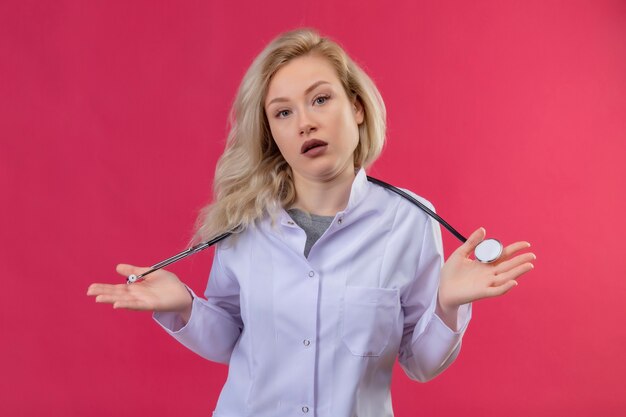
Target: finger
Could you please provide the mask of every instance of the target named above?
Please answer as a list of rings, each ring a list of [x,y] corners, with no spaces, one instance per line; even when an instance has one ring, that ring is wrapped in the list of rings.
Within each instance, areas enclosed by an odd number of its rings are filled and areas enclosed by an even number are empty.
[[[483,241],[486,235],[486,231],[482,226],[480,228],[473,232],[468,238],[465,243],[458,248],[459,253],[465,257],[469,257],[473,252],[476,247],[479,243]]]
[[[500,275],[524,263],[533,261],[537,258],[534,253],[524,253],[506,261],[501,263],[495,267],[494,271],[493,271],[495,275]]]
[[[520,265],[502,274],[497,276],[498,277],[497,282],[505,282],[516,279],[520,276],[534,269],[534,265],[529,262]]]
[[[114,309],[122,308],[134,310],[152,310],[144,301],[136,299],[131,299],[127,300],[122,300],[116,301],[113,305]]]
[[[99,294],[101,295],[97,295],[95,299],[96,303],[110,303],[110,304],[121,301],[127,301],[133,298],[126,294],[127,295],[121,294]]]
[[[89,286],[87,291],[87,295],[94,296],[92,295],[106,294],[110,294],[120,292],[125,290],[126,284],[108,284],[94,283]]]
[[[529,242],[524,241],[520,241],[512,244],[504,248],[500,259],[505,260],[509,258],[519,251],[522,250],[529,248],[531,246]]]
[[[101,291],[101,286],[106,285],[104,284],[94,283],[89,286],[87,290],[87,295],[89,296],[98,295]]]
[[[487,290],[487,296],[490,297],[494,297],[503,295],[510,291],[510,290],[518,285],[518,281],[512,280],[510,281],[498,286],[490,287]]]
[[[113,304],[113,308],[124,308],[136,310],[146,310],[150,309],[149,305],[143,300],[135,297],[131,294],[116,294],[114,295],[105,294],[97,296],[95,301],[98,303],[106,303]]]

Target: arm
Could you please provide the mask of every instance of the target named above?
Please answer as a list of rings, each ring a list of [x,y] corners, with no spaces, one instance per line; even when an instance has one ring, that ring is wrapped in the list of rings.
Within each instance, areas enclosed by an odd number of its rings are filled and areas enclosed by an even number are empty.
[[[477,229],[461,246],[454,251],[442,267],[443,255],[440,227],[430,218],[431,228],[426,228],[419,262],[416,282],[422,281],[421,285],[414,285],[408,292],[405,312],[406,326],[400,352],[400,363],[409,377],[422,381],[426,381],[435,377],[449,366],[458,355],[462,338],[471,317],[471,303],[484,298],[502,296],[518,285],[517,278],[533,269],[536,256],[532,253],[517,253],[531,246],[528,242],[520,241],[505,247],[499,260],[489,264],[479,262],[471,258],[475,248],[485,237],[486,231],[482,228]],[[420,300],[425,298],[427,294],[435,294],[431,300],[430,307],[422,314],[419,308]],[[409,326],[417,319],[413,331]]]
[[[219,246],[215,253],[211,275],[206,293],[208,300],[200,299],[172,273],[162,269],[149,274],[141,281],[130,284],[114,284],[94,283],[88,288],[87,295],[94,296],[97,303],[110,303],[115,308],[153,311],[155,320],[171,335],[193,351],[210,360],[227,363],[243,327],[239,309],[239,286],[237,281],[225,272],[219,260]],[[132,274],[139,275],[150,269],[120,263],[117,267],[117,272],[123,276]]]
[[[400,348],[399,363],[409,378],[422,382],[426,382],[443,372],[458,356],[461,346],[461,340],[471,318],[471,305],[467,304],[444,309],[440,306],[438,292],[441,270],[443,263],[443,248],[440,228],[437,222],[429,217],[426,222],[420,256],[414,280],[402,295],[402,302],[405,319],[405,329]]]
[[[206,300],[196,296],[194,292],[188,288],[192,299],[191,308],[188,316],[183,312],[155,312],[153,317],[170,335],[192,351],[209,360],[222,363],[228,363],[233,349],[241,333],[243,326],[240,315],[239,296],[239,285],[235,278],[228,275],[220,263],[219,247],[215,252],[215,254],[209,280],[205,294]]]

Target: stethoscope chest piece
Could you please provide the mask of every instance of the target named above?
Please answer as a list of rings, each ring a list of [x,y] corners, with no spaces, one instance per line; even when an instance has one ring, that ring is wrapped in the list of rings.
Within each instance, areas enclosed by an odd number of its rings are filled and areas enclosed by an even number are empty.
[[[490,263],[496,261],[501,255],[503,250],[503,246],[499,240],[491,238],[484,240],[476,246],[474,253],[477,260],[483,263]]]

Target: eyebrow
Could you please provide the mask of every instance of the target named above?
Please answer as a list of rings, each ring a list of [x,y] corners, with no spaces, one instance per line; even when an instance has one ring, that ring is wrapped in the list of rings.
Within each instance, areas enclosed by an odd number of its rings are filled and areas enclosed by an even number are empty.
[[[314,83],[305,90],[305,95],[309,94],[309,93],[320,85],[325,84],[330,84],[330,83],[326,81],[321,80]],[[286,98],[279,97],[273,99],[265,105],[268,107],[273,103],[276,102],[284,102],[289,100]]]

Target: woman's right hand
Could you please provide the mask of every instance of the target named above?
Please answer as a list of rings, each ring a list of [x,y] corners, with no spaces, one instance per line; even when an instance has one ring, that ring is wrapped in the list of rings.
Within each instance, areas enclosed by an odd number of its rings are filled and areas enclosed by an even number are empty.
[[[192,297],[184,284],[180,281],[176,275],[165,270],[158,270],[148,275],[140,281],[130,284],[109,284],[93,283],[89,287],[86,295],[95,296],[96,303],[108,303],[113,304],[113,308],[124,308],[134,310],[145,310],[180,313],[187,322],[191,312]],[[132,274],[138,275],[149,270],[149,268],[142,268],[120,263],[116,269],[119,274],[126,277]]]

